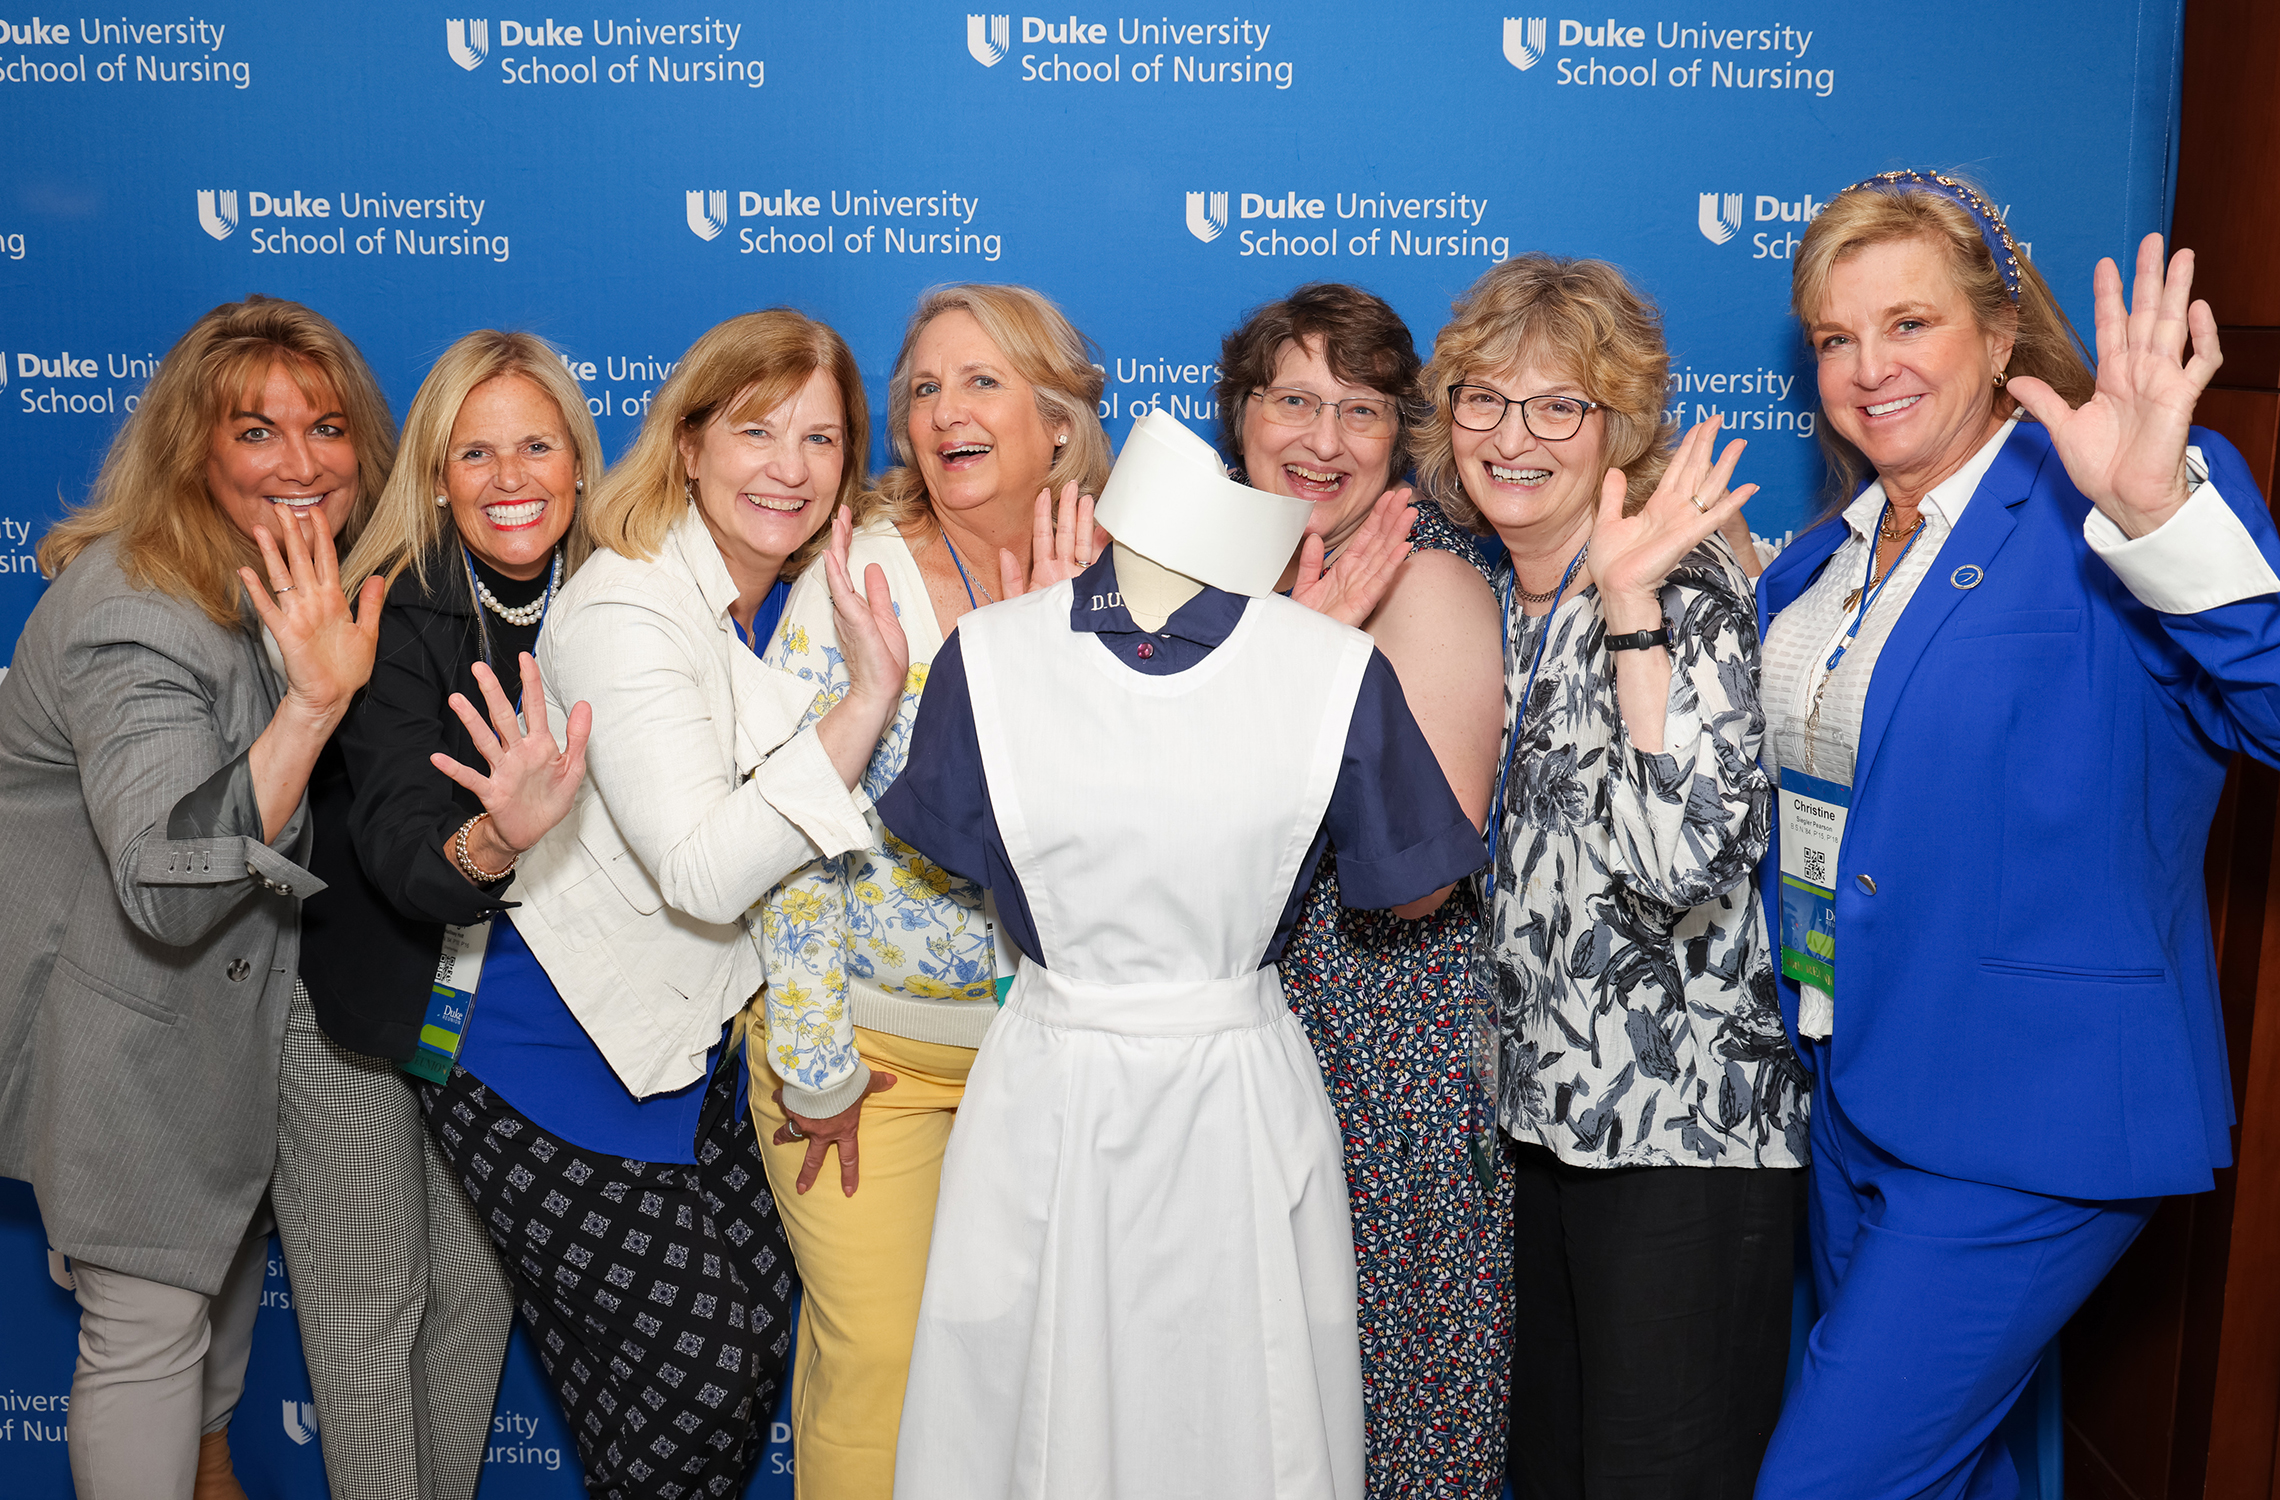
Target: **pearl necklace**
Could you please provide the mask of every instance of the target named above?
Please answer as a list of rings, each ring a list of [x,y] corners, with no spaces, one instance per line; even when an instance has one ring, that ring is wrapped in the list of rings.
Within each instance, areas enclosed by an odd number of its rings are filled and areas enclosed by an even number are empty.
[[[547,589],[540,597],[520,606],[506,607],[495,597],[484,582],[470,570],[482,605],[493,614],[507,623],[525,628],[541,620],[560,582],[562,566],[561,549],[555,549]]]

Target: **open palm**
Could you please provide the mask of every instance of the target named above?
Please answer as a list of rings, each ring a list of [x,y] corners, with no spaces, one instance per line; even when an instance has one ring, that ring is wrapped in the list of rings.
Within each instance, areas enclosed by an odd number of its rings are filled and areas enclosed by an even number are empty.
[[[2142,536],[2162,524],[2187,498],[2185,448],[2195,405],[2221,363],[2216,323],[2207,302],[2191,300],[2193,252],[2180,249],[2164,269],[2162,236],[2150,233],[2140,244],[2131,306],[2124,303],[2119,270],[2112,258],[2101,260],[2094,275],[2097,364],[2095,393],[2080,409],[2072,408],[2045,381],[2023,376],[2008,382],[2007,391],[2045,428],[2073,483],[2129,536]],[[2184,358],[2189,335],[2193,354]]]

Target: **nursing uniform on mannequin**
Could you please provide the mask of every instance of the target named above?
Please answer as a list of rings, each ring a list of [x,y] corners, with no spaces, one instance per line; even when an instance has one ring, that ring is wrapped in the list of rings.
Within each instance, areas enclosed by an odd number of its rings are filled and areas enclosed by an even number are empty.
[[[894,1491],[900,1500],[1188,1494],[1361,1499],[1363,1424],[1352,1243],[1338,1127],[1306,1036],[1284,1002],[1275,964],[1324,845],[1336,845],[1349,904],[1428,912],[1485,854],[1381,656],[1360,633],[1271,593],[1303,527],[1306,505],[1224,480],[1209,447],[1159,411],[1137,425],[1097,510],[1117,544],[1077,578],[966,616],[936,659],[905,772],[878,803],[882,821],[930,859],[985,886],[1025,960],[976,1060],[947,1154],[903,1416]]]

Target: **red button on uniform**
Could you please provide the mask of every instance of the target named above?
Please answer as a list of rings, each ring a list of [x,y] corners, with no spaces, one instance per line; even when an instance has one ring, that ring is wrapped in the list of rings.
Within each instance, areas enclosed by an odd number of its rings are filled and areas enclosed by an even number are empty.
[[[1136,655],[1143,660],[1152,659],[1155,653],[1155,648],[1152,642],[1143,641],[1136,647]]]

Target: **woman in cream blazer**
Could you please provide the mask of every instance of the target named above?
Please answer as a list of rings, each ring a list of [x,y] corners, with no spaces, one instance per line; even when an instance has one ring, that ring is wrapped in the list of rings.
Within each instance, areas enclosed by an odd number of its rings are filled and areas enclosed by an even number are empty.
[[[865,842],[864,804],[850,791],[896,708],[908,655],[880,572],[858,593],[845,571],[849,517],[824,530],[833,508],[860,493],[867,436],[860,376],[844,343],[824,325],[782,309],[735,318],[702,336],[658,396],[636,445],[605,480],[592,513],[598,551],[550,604],[536,650],[553,723],[568,725],[567,703],[591,705],[586,778],[568,817],[516,860],[511,923],[491,922],[457,1065],[423,1100],[429,1122],[511,1270],[518,1306],[578,1442],[589,1490],[632,1495],[696,1494],[741,1485],[759,1454],[790,1346],[792,1267],[750,1122],[734,1023],[763,978],[744,912],[796,867]],[[819,556],[830,580],[855,686],[810,728],[800,728],[815,690],[755,656],[781,610],[782,577]],[[519,735],[503,703],[492,713],[501,748]]]

